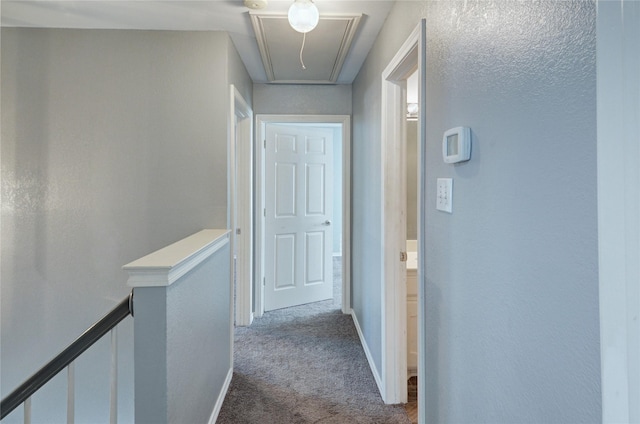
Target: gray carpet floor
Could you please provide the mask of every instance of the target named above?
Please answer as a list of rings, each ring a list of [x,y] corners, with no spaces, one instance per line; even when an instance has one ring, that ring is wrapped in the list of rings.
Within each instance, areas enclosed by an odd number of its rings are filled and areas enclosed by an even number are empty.
[[[217,421],[218,424],[328,423],[411,423],[402,405],[385,405],[381,399],[351,317],[340,312],[340,288],[337,283],[334,287],[335,299],[266,313],[249,327],[240,327],[235,329],[234,372],[232,381]]]

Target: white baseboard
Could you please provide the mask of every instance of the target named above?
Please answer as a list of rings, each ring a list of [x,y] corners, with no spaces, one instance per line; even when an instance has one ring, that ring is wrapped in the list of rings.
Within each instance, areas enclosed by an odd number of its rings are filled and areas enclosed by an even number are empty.
[[[356,316],[355,311],[352,310],[351,313],[357,332],[363,348],[375,381],[377,385],[379,392],[384,399],[383,390],[382,379],[379,374],[372,357],[371,353],[365,340],[360,326]]]
[[[225,398],[229,388],[232,378],[233,372],[233,368],[230,368],[228,372],[227,376],[223,384],[222,390],[221,390],[211,415],[209,419],[208,424],[215,424],[222,407]]]
[[[247,327],[251,325],[254,319],[254,313],[252,312],[250,312],[247,323],[241,322],[242,323],[238,323],[237,319],[236,322],[234,324],[235,327]]]

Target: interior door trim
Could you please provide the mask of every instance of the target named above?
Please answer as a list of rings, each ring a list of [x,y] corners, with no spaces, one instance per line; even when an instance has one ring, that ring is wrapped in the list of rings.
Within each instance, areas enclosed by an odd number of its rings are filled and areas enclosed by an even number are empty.
[[[406,102],[406,78],[417,69],[419,77],[418,147],[419,151],[418,215],[418,364],[419,422],[425,421],[423,398],[426,377],[424,348],[424,275],[425,265],[424,256],[426,220],[424,211],[426,158],[425,154],[426,94],[425,88],[426,74],[425,52],[426,46],[426,20],[422,19],[381,74],[381,125],[382,147],[380,168],[381,172],[381,216],[380,229],[383,241],[380,261],[383,268],[380,281],[382,304],[381,318],[382,326],[382,381],[381,394],[384,402],[390,404],[407,402],[406,286],[402,284],[405,270],[398,259],[398,252],[405,249],[406,233],[397,226],[405,224],[406,199],[398,188],[405,185],[400,173],[404,173],[404,122],[407,112],[401,108]]]
[[[254,276],[255,300],[254,317],[261,317],[264,312],[264,293],[263,289],[264,275],[264,216],[263,211],[265,206],[264,197],[265,190],[264,173],[264,142],[266,135],[266,125],[270,123],[319,123],[342,124],[342,200],[343,205],[342,254],[343,265],[342,276],[342,313],[351,314],[351,301],[350,297],[351,277],[351,125],[351,119],[349,115],[282,115],[256,114],[255,159],[256,183],[255,214],[255,269]]]
[[[253,282],[252,268],[253,264],[253,209],[252,205],[253,191],[252,156],[253,114],[252,109],[235,86],[231,83],[230,88],[229,132],[229,149],[228,228],[232,229],[231,236],[232,252],[238,252],[238,262],[236,267],[231,264],[236,281],[235,308],[231,308],[232,314],[235,309],[235,322],[237,326],[249,326],[253,320],[252,307],[253,302],[251,286]]]

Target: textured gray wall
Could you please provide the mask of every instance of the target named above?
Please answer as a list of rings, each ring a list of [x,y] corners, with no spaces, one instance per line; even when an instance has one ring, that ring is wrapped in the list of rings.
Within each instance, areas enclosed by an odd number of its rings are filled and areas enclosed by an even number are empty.
[[[180,279],[168,287],[136,287],[135,308],[135,363],[136,389],[135,422],[155,424],[166,423],[207,423],[231,366],[231,330],[230,309],[231,289],[230,280],[230,245],[227,244]]]
[[[253,101],[253,83],[230,37],[227,35],[226,39],[227,47],[227,84],[233,84],[240,93],[249,106],[252,107]]]
[[[169,289],[169,295],[167,330],[169,343],[167,356],[168,380],[169,423],[204,423],[209,419],[215,403],[221,395],[221,390],[232,365],[231,303],[230,244],[226,244],[205,263],[190,272],[182,285],[172,285]]]
[[[253,84],[254,114],[318,114],[351,115],[351,85],[287,85],[265,84]]]
[[[422,16],[427,18],[427,111],[426,286],[426,394],[427,422],[599,422],[601,413],[600,388],[596,202],[596,140],[595,3],[579,1],[545,2],[456,2],[397,2],[353,87],[354,141],[354,230],[353,254],[354,308],[378,368],[380,364],[380,295],[378,262],[380,241],[379,228],[380,181],[377,171],[380,161],[380,74]],[[472,161],[458,165],[445,165],[441,158],[441,135],[446,129],[460,125],[470,126],[473,134]],[[435,181],[438,176],[454,178],[453,215],[435,211]]]
[[[2,28],[2,267],[1,390],[3,396],[74,339],[128,293],[122,265],[204,228],[226,227],[228,79],[228,73],[233,72],[233,80],[247,100],[251,98],[252,84],[232,50],[232,45],[226,33],[100,30],[55,30]],[[86,367],[77,369],[77,376],[85,389],[78,390],[76,421],[89,422],[108,415],[108,343],[102,343],[87,354]],[[131,320],[120,330],[123,387],[119,402],[122,423],[133,419],[132,375]],[[34,420],[64,421],[64,378],[44,389],[43,398],[61,400],[54,407],[43,401],[34,403]],[[105,364],[104,370],[91,362],[91,358]]]
[[[634,318],[640,315],[640,214],[640,48],[640,2],[627,0],[605,1],[599,0],[597,17],[598,133],[598,207],[600,294],[600,313],[603,415],[602,423],[640,423],[640,321]]]

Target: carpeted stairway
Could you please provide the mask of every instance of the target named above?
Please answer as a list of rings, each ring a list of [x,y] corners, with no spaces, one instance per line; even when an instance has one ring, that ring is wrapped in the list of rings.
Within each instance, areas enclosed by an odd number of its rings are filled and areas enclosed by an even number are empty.
[[[361,423],[410,423],[402,405],[385,405],[380,397],[351,317],[340,312],[338,295],[333,300],[325,301],[266,313],[249,327],[237,328],[235,334],[234,372],[232,382],[218,418],[217,424],[226,424]]]

